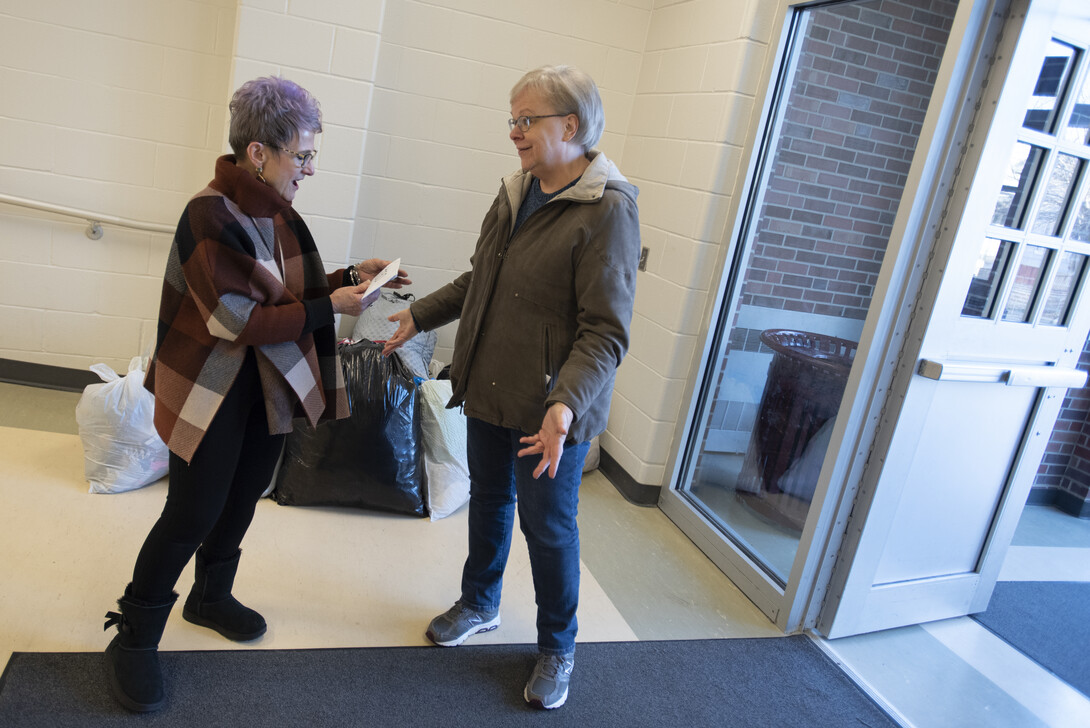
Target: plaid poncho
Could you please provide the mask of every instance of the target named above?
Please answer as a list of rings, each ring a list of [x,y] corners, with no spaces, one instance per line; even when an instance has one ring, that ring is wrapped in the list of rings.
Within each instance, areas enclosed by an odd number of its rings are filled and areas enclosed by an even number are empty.
[[[341,279],[342,271],[326,274],[312,237],[303,220],[279,194],[236,165],[232,154],[217,159],[213,182],[189,201],[178,225],[168,259],[160,307],[156,353],[148,369],[144,386],[155,394],[154,423],[159,434],[172,452],[189,462],[242,365],[249,346],[254,347],[265,397],[270,434],[291,432],[294,416],[305,416],[313,426],[321,419],[338,419],[348,415],[348,404],[332,323],[302,335],[307,314],[302,300],[327,296]]]

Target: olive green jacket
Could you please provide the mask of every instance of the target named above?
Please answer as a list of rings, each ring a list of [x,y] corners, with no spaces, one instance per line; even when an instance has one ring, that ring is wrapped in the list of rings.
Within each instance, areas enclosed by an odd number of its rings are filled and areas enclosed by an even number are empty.
[[[605,430],[616,371],[628,347],[640,245],[636,189],[603,154],[591,151],[591,163],[579,180],[530,216],[512,237],[515,216],[531,182],[531,175],[520,171],[504,178],[501,189],[484,220],[469,271],[410,307],[419,329],[431,330],[460,317],[451,369],[453,396],[447,407],[463,406],[466,414],[493,424],[533,434],[539,431],[548,405],[561,401],[575,413],[568,440],[583,443]]]

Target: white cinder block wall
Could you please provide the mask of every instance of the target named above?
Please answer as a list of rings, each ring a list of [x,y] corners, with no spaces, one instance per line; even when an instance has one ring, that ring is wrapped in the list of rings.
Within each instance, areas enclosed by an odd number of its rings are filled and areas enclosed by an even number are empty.
[[[317,174],[303,181],[294,205],[306,219],[328,268],[336,269],[367,255],[350,258],[364,152],[371,108],[384,5],[383,0],[242,0],[239,4],[237,39],[229,93],[246,81],[259,76],[282,75],[299,83],[318,99],[323,109],[323,132],[318,139],[319,152]],[[341,322],[350,330],[351,322]]]
[[[213,160],[220,149],[226,115],[224,99],[235,40],[235,0],[36,0],[29,2],[0,1],[0,102],[0,193],[132,219],[175,225],[188,197],[208,181]],[[154,323],[169,237],[109,228],[98,242],[84,236],[85,222],[0,204],[0,357],[81,369],[102,360],[120,369],[154,339]]]
[[[575,63],[599,83],[608,118],[601,148],[639,188],[644,245],[651,249],[647,272],[640,273],[631,350],[619,374],[610,426],[602,444],[637,482],[660,485],[709,303],[709,293],[719,278],[716,264],[744,173],[741,167],[775,16],[784,0],[564,0],[530,4],[496,0],[38,0],[28,3],[0,0],[0,81],[0,193],[173,226],[189,196],[210,180],[213,159],[226,149],[226,103],[234,87],[255,76],[278,72],[299,82],[320,98],[325,116],[317,174],[305,182],[297,200],[330,268],[367,257],[400,257],[415,279],[414,292],[423,296],[466,269],[479,226],[503,176],[519,164],[507,136],[508,90],[524,71],[545,63]],[[0,204],[0,358],[78,368],[103,360],[119,369],[153,340],[159,288],[170,236],[108,228],[99,242],[84,237],[85,223]],[[442,331],[436,358],[449,359],[454,329]]]
[[[384,18],[352,254],[354,258],[400,256],[413,277],[417,294],[428,293],[466,269],[484,216],[498,190],[500,178],[519,166],[506,124],[510,115],[509,90],[526,70],[548,63],[573,63],[588,72],[599,85],[606,108],[607,130],[599,147],[623,168],[624,139],[637,83],[643,45],[651,15],[649,1],[564,0],[543,5],[487,0],[386,0]],[[454,331],[454,324],[441,331],[436,358],[449,362]]]
[[[745,180],[743,149],[752,124],[763,68],[769,58],[773,19],[782,12],[783,0],[656,0],[643,52],[637,90],[626,137],[623,171],[642,189],[639,200],[643,244],[650,249],[647,272],[639,275],[631,349],[619,372],[608,428],[601,445],[638,483],[663,485],[670,474],[664,472],[676,430],[688,408],[683,396],[701,337],[708,325],[709,311],[721,271],[715,265],[728,241],[729,215],[738,206],[734,194]]]

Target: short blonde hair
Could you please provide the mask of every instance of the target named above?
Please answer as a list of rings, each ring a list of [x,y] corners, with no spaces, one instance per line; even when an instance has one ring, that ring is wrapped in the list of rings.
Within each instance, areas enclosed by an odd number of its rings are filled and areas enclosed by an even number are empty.
[[[597,86],[591,77],[574,66],[560,65],[556,66],[543,66],[528,72],[513,87],[510,94],[511,102],[524,91],[530,89],[538,91],[544,99],[558,113],[575,114],[579,121],[579,128],[571,141],[582,145],[585,152],[595,147],[600,140],[604,127],[604,112]]]

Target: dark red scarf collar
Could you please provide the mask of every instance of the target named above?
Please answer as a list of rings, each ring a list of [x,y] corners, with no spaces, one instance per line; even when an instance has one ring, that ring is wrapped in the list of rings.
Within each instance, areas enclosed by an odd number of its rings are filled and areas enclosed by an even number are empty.
[[[210,184],[212,188],[226,196],[235,203],[247,214],[253,217],[271,217],[292,205],[272,188],[261,182],[252,174],[236,164],[236,157],[232,155],[225,155],[218,158],[215,165],[215,177]]]

